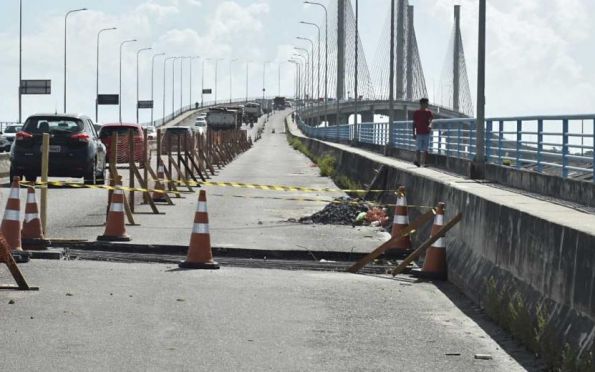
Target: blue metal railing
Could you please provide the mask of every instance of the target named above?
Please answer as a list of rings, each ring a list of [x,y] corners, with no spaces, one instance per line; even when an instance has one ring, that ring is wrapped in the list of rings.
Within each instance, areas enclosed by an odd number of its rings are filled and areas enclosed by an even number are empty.
[[[595,127],[595,115],[536,116],[486,119],[485,125],[485,156],[488,163],[533,170],[537,172],[581,179],[590,179],[595,183],[595,143],[594,139]],[[409,121],[395,121],[391,127],[388,122],[378,123],[358,123],[357,128],[352,124],[324,127],[311,127],[300,120],[299,127],[307,136],[332,141],[352,141],[415,151],[415,143],[412,130],[413,123]],[[458,118],[456,119],[438,119],[433,121],[433,131],[430,143],[430,153],[471,160],[476,155],[476,120],[472,118]]]

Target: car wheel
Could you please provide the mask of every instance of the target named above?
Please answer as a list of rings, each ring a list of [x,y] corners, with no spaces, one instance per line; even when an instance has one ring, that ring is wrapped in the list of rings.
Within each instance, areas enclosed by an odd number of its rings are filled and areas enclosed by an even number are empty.
[[[84,184],[87,185],[95,185],[96,183],[96,160],[92,163],[91,168],[88,172],[84,177]]]
[[[103,185],[105,182],[105,176],[106,170],[105,166],[101,169],[97,169],[97,172],[95,178],[95,185]]]

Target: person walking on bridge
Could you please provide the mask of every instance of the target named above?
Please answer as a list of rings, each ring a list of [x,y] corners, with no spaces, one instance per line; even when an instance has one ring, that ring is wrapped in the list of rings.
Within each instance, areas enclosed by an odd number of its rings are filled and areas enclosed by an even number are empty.
[[[413,116],[413,137],[416,141],[416,157],[414,164],[418,167],[422,166],[427,167],[428,152],[432,125],[433,115],[429,108],[429,98],[422,98],[420,101],[420,109],[416,111]]]

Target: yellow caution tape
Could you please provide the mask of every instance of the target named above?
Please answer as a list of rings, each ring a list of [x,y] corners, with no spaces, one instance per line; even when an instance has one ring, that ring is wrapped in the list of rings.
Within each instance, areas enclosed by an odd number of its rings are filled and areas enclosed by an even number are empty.
[[[290,192],[323,193],[341,192],[352,193],[366,193],[368,192],[379,193],[393,190],[369,190],[321,188],[313,188],[294,186],[268,185],[252,184],[237,182],[225,182],[203,181],[198,182],[191,180],[178,180],[156,179],[153,182],[170,183],[175,183],[181,186],[187,185],[194,186],[208,186],[223,187],[240,188],[269,191]]]
[[[34,186],[41,187],[50,186],[63,187],[95,189],[99,189],[111,191],[118,190],[139,192],[158,193],[163,193],[179,195],[181,194],[181,192],[158,189],[133,188],[122,186],[98,185],[88,185],[80,183],[70,182],[54,181],[44,183],[42,182],[37,182],[34,184],[30,182],[20,182],[21,185],[26,186]]]

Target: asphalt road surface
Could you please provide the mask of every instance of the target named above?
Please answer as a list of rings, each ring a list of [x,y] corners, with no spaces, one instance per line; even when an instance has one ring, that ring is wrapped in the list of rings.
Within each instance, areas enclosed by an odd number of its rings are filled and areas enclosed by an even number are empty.
[[[0,360],[0,370],[11,371],[266,371],[523,371],[523,366],[490,337],[494,326],[480,327],[484,322],[461,296],[426,283],[412,283],[383,277],[321,272],[226,268],[216,271],[179,271],[175,265],[106,263],[77,261],[36,261],[21,266],[30,283],[41,286],[39,292],[0,292],[0,337],[4,340]],[[518,352],[520,360],[531,360],[527,353]],[[6,272],[0,268],[0,280],[6,281]],[[475,359],[478,354],[485,355],[487,359]]]

